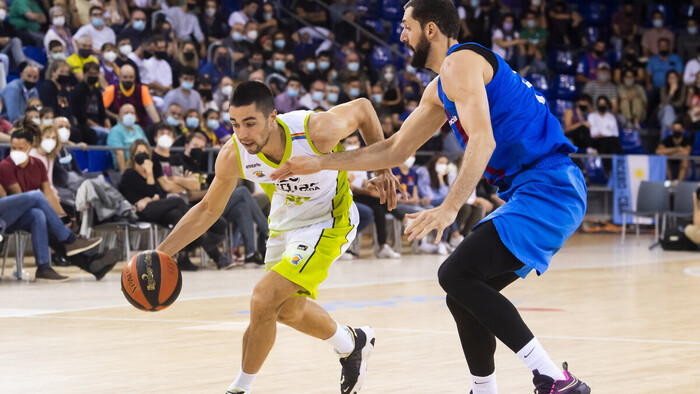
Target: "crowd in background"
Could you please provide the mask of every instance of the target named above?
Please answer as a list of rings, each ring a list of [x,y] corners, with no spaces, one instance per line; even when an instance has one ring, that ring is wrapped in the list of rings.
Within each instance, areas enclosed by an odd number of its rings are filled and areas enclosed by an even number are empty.
[[[410,51],[398,42],[403,11],[399,0],[290,0],[275,2],[252,0],[91,0],[0,0],[0,142],[12,143],[0,168],[0,206],[15,194],[33,193],[33,199],[45,199],[54,212],[36,216],[43,226],[2,217],[8,230],[55,229],[56,220],[77,226],[80,214],[75,202],[85,197],[79,190],[88,179],[67,147],[86,149],[90,144],[122,148],[113,152],[109,185],[133,207],[132,218],[169,227],[202,197],[215,174],[210,173],[205,150],[222,146],[232,135],[227,102],[237,84],[248,79],[265,82],[272,89],[279,114],[299,109],[322,110],[361,97],[372,100],[386,138],[394,134],[419,102],[424,88],[436,75],[431,71],[412,68]],[[658,130],[656,154],[687,155],[693,151],[696,130],[700,127],[700,37],[696,8],[700,1],[672,4],[651,1],[455,0],[461,21],[460,42],[475,41],[505,58],[509,65],[548,97],[551,110],[560,118],[565,134],[585,153],[626,153],[625,137],[641,130]],[[399,252],[387,244],[387,219],[407,223],[406,214],[440,204],[455,177],[462,151],[446,124],[411,159],[394,170],[404,186],[404,200],[397,210],[390,213],[367,188],[368,173],[350,173],[354,196],[362,215],[361,228],[374,223],[378,257],[395,258]],[[241,236],[241,259],[254,266],[262,264],[269,201],[251,185],[241,184],[232,196],[224,216],[190,247],[201,246],[221,269],[233,266],[232,257],[221,253],[220,246],[230,224]],[[446,254],[483,217],[502,203],[488,184],[482,183],[438,245],[421,243],[423,252]],[[692,164],[687,159],[669,167],[669,179],[690,177]],[[92,273],[109,267],[108,261],[90,269],[93,260],[105,261],[104,254],[90,255],[82,264]],[[177,256],[181,269],[196,269],[186,251]],[[364,144],[357,135],[343,142],[349,150]],[[372,37],[383,39],[395,52]]]

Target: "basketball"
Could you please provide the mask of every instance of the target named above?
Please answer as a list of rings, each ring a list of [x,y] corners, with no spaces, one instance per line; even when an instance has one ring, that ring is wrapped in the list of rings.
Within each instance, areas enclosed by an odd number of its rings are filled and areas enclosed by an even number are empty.
[[[149,250],[140,253],[133,257],[125,266],[122,272],[121,283],[122,292],[128,301],[135,307],[144,311],[156,311],[163,310],[174,302],[179,295],[182,284],[182,277],[175,261],[170,257],[161,252]]]

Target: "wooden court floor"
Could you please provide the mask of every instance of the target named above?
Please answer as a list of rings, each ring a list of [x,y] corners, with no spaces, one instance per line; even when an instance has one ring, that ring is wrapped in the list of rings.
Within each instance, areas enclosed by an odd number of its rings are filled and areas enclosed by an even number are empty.
[[[119,288],[119,274],[117,269],[100,282],[72,270],[60,270],[75,276],[68,284],[17,283],[9,278],[8,270],[0,284],[0,393],[223,393],[238,372],[242,334],[248,322],[248,295],[263,271],[239,269],[222,272],[211,269],[184,274],[184,288],[179,300],[165,311],[154,313],[139,312],[125,302]],[[568,361],[572,372],[587,382],[594,393],[700,393],[700,254],[647,250],[649,238],[633,239],[622,247],[616,235],[576,235],[567,243],[545,275],[520,281],[505,290],[555,361]],[[318,300],[340,323],[374,326],[378,338],[363,393],[469,393],[468,373],[453,323],[434,275],[441,258],[422,255],[392,261],[368,259],[336,262]],[[276,343],[255,384],[253,393],[338,393],[340,363],[328,345],[280,325]],[[509,350],[499,343],[496,358],[499,393],[532,393],[531,374]]]

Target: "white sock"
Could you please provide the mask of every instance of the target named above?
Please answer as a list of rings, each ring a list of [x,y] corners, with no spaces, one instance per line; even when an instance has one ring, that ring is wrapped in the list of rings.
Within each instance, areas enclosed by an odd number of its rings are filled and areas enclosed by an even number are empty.
[[[256,378],[257,374],[248,374],[242,371],[242,365],[236,378],[229,388],[231,389],[237,387],[246,390],[246,394],[250,394],[252,390],[252,386],[255,378]]]
[[[337,328],[335,333],[331,338],[324,340],[333,346],[337,353],[341,355],[346,355],[352,352],[354,349],[355,344],[351,333],[348,328],[336,322]]]
[[[537,370],[540,374],[548,376],[556,380],[564,380],[565,378],[563,373],[550,358],[544,349],[536,338],[533,338],[529,343],[524,346],[521,350],[517,352],[517,356],[524,362],[531,371]]]
[[[473,394],[497,394],[497,388],[496,377],[495,372],[487,376],[483,377],[471,375],[472,386],[472,390]]]

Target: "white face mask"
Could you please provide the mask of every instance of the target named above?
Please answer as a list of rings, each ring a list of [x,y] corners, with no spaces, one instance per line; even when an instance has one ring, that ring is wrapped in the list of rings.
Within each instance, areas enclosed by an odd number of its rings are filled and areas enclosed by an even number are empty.
[[[55,139],[47,138],[43,139],[40,145],[41,147],[47,154],[53,151],[54,148],[56,147],[57,143]]]
[[[206,15],[209,17],[213,17],[216,13],[216,8],[207,8],[205,11]]]
[[[105,52],[103,55],[104,60],[110,63],[114,62],[116,60],[117,56],[117,54],[113,51],[107,51],[109,52]]]
[[[26,152],[20,151],[11,151],[10,156],[12,161],[14,162],[16,166],[18,166],[24,163],[28,160],[28,155]]]
[[[411,156],[413,157],[409,157],[404,163],[405,166],[409,168],[411,168],[415,162],[415,157]]]
[[[70,136],[70,131],[69,129],[65,127],[62,127],[58,129],[58,131],[59,137],[62,143],[66,143],[69,140]]]
[[[130,45],[123,45],[119,47],[119,50],[122,55],[127,56],[132,53],[132,46]]]
[[[350,151],[355,150],[360,148],[360,146],[354,145],[347,145],[349,146],[345,146],[344,149],[346,151]]]
[[[33,117],[32,122],[38,126],[42,125],[41,124],[41,122],[40,118],[34,118]]]
[[[247,35],[250,40],[256,40],[258,36],[258,32],[256,30],[252,30],[248,32]]]
[[[446,174],[448,166],[447,164],[441,163],[436,163],[435,168],[436,171],[438,175],[441,175]]]
[[[157,143],[158,147],[165,149],[169,149],[172,145],[174,141],[173,142],[173,138],[168,135],[163,135],[158,139]]]
[[[221,92],[224,96],[229,97],[231,96],[233,90],[233,86],[229,85],[228,85],[221,87]]]
[[[53,24],[60,27],[64,26],[65,22],[65,17],[63,16],[58,16],[60,17],[55,17],[53,20]]]
[[[49,125],[53,124],[53,119],[46,119],[42,120],[42,125]]]

